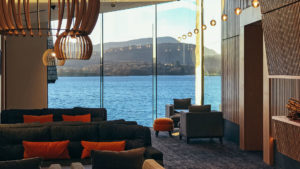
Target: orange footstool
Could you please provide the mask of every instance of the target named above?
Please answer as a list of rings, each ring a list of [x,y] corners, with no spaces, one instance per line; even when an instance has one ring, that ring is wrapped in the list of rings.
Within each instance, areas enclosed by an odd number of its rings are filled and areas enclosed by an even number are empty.
[[[173,120],[169,118],[159,118],[155,120],[153,126],[155,132],[156,132],[155,134],[157,138],[159,131],[168,131],[171,138],[172,134],[172,132],[174,127]]]

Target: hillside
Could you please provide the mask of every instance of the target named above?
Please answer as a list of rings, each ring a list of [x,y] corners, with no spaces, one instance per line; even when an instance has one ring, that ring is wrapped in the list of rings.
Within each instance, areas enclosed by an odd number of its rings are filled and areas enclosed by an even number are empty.
[[[146,38],[144,39],[140,39],[123,42],[112,42],[104,44],[104,71],[105,75],[147,75],[152,74],[152,55],[153,51],[152,46],[152,38]],[[158,72],[171,75],[176,74],[180,75],[183,74],[194,74],[195,56],[195,45],[191,44],[179,43],[176,39],[169,37],[162,37],[157,40],[158,44],[157,51]],[[72,60],[66,62],[65,66],[62,67],[58,67],[58,74],[61,76],[79,76],[96,75],[100,74],[100,44],[95,44],[93,55],[89,61],[76,61]],[[221,60],[220,54],[217,53],[213,50],[205,48],[205,68],[206,74],[215,75],[220,74]]]

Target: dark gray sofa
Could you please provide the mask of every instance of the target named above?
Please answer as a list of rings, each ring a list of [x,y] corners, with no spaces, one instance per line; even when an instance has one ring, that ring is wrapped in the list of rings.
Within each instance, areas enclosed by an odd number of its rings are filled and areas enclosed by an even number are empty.
[[[85,123],[77,122],[57,122],[42,124],[35,123],[29,124],[0,124],[0,161],[9,160],[15,160],[23,158],[24,149],[22,145],[22,140],[39,142],[46,141],[54,141],[71,140],[68,148],[71,159],[69,160],[59,160],[43,161],[43,166],[48,166],[54,163],[58,163],[62,165],[69,165],[73,162],[81,162],[84,164],[90,164],[92,160],[88,159],[81,160],[80,158],[83,148],[79,142],[83,140],[88,141],[113,141],[126,140],[126,150],[141,147],[146,147],[145,158],[148,159],[155,159],[158,163],[163,164],[163,154],[151,146],[151,136],[149,128],[133,124],[133,122],[127,122],[123,120],[118,120],[116,121],[109,121]]]
[[[36,115],[34,116],[42,115],[53,114],[53,121],[57,122],[58,121],[62,121],[62,114],[69,115],[81,115],[90,113],[91,115],[91,121],[106,121],[107,119],[107,112],[105,108],[88,108],[74,107],[76,108],[68,109],[50,109],[52,108],[46,109],[15,109],[3,110],[1,113],[1,123],[4,124],[8,124],[23,123],[23,115]]]

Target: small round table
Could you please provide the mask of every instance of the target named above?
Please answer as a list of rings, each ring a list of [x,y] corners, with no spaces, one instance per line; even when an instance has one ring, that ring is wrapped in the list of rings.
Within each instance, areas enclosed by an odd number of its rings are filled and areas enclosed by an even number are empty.
[[[155,120],[153,126],[153,128],[155,132],[156,138],[158,135],[159,131],[167,131],[169,132],[169,136],[172,137],[172,132],[174,128],[174,124],[172,119],[168,118],[159,118]]]

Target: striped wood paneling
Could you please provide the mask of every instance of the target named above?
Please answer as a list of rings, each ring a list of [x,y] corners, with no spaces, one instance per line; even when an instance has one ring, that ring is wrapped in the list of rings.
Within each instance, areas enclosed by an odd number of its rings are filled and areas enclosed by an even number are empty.
[[[270,101],[270,108],[271,116],[284,116],[288,114],[288,112],[285,106],[287,103],[289,98],[293,97],[294,98],[300,99],[300,80],[290,79],[271,79],[271,85],[270,94],[271,92]],[[273,133],[273,130],[271,128],[272,133]],[[274,124],[270,125],[273,126],[273,125]],[[273,136],[274,136],[274,134],[272,134]]]
[[[287,75],[300,76],[300,14],[300,1],[289,5],[263,15],[263,25],[268,61],[269,75]]]
[[[222,110],[224,114],[224,118],[228,120],[237,124],[239,123],[239,90],[238,92],[239,86],[239,45],[240,23],[239,16],[234,15],[234,9],[238,7],[245,9],[251,5],[251,0],[227,0],[224,9],[224,13],[228,15],[228,22],[222,22],[222,82]]]

